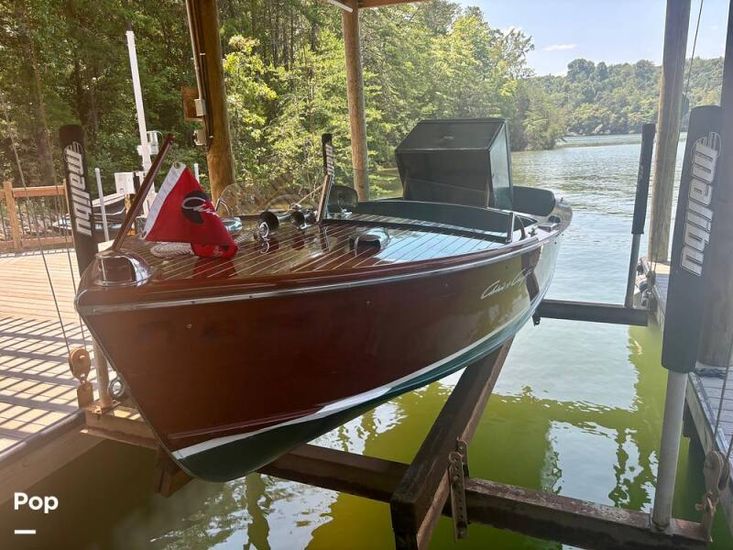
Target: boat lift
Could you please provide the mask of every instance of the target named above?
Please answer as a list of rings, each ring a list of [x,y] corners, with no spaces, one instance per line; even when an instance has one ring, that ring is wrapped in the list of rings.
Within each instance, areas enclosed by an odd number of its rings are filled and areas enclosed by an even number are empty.
[[[467,448],[511,346],[511,340],[489,356],[466,368],[411,464],[407,464],[309,445],[300,446],[261,469],[261,473],[389,503],[397,549],[425,548],[440,515],[452,516],[456,539],[466,537],[470,523],[480,523],[577,546],[597,548],[704,548],[708,543],[716,503],[712,477],[700,523],[667,517],[663,526],[648,513],[628,510],[470,477]],[[136,410],[128,404],[115,401],[111,404],[94,401],[88,377],[92,363],[88,353],[71,353],[70,366],[79,384],[79,406],[84,410],[87,434],[159,450],[154,434]],[[366,154],[359,44],[359,9],[403,2],[411,0],[328,0],[344,10],[342,17],[347,50],[347,69],[352,140],[358,191],[368,194],[365,166],[356,166]],[[633,307],[628,292],[623,305],[545,300],[536,312],[535,323],[543,317],[646,326],[650,311]],[[634,218],[634,245],[629,264],[634,271],[645,215],[653,132],[646,129]],[[190,479],[165,453],[159,451],[157,490],[168,496]],[[727,51],[724,99],[733,94],[733,52]],[[733,137],[733,112],[724,112],[723,135]],[[728,49],[733,48],[733,18],[728,25]],[[672,422],[666,438],[675,438],[676,423]],[[662,459],[675,464],[677,456],[662,455]],[[733,182],[733,173],[723,174]],[[215,94],[206,99],[216,101]]]
[[[466,368],[412,462],[407,464],[310,445],[301,446],[260,469],[260,473],[390,503],[396,549],[426,549],[439,516],[446,515],[452,518],[456,540],[467,537],[470,523],[480,523],[582,547],[613,548],[630,545],[634,548],[704,548],[710,540],[710,529],[717,502],[712,498],[709,506],[703,506],[703,520],[698,522],[670,518],[664,529],[656,528],[650,513],[623,509],[471,477],[467,449],[511,347],[511,340],[487,357]],[[111,400],[109,394],[95,401],[88,379],[92,362],[86,350],[76,350],[69,356],[72,372],[79,382],[79,405],[84,410],[86,434],[158,450],[157,489],[163,495],[171,494],[191,479],[159,447],[156,437],[135,408],[125,401]],[[587,321],[635,324],[646,324],[649,310],[618,305],[544,301],[534,322],[543,316]],[[642,145],[641,169],[638,184],[642,189],[648,186],[650,157],[648,142]],[[145,190],[151,183],[161,162],[159,154],[140,190]],[[97,363],[98,380],[106,380],[106,362]],[[643,219],[644,205],[637,204],[636,215]],[[142,191],[136,198],[133,208],[144,199]],[[122,227],[117,239],[128,233],[129,227]],[[653,140],[653,132],[646,132],[646,140]],[[170,137],[163,145],[163,152],[170,146]],[[85,241],[76,239],[77,248]]]

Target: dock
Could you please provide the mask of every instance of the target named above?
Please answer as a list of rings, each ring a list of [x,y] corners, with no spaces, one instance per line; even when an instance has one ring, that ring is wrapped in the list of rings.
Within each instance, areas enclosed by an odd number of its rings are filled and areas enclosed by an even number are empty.
[[[694,372],[689,374],[686,395],[684,434],[698,441],[706,454],[714,449],[726,455],[733,433],[733,370],[729,370],[727,374],[726,393],[722,394],[724,378],[716,376],[702,376]],[[661,263],[651,266],[643,262],[644,270],[649,271],[653,267],[655,283],[651,288],[652,295],[656,304],[655,315],[658,324],[663,327],[666,307],[670,268],[668,263]],[[721,493],[721,503],[729,529],[733,530],[733,480],[728,479],[727,489]],[[715,436],[715,429],[718,419],[721,395],[723,399],[720,422]],[[730,467],[733,472],[733,457],[730,458]]]
[[[88,331],[84,334],[73,308],[74,280],[78,280],[74,252],[63,249],[45,252],[44,257],[38,252],[0,255],[0,284],[4,291],[0,295],[0,504],[10,499],[15,491],[25,490],[96,445],[100,440],[80,433],[84,419],[77,403],[76,389],[78,384],[69,371],[64,331],[71,347],[82,346],[89,337]],[[45,256],[64,326],[62,331],[44,264]]]

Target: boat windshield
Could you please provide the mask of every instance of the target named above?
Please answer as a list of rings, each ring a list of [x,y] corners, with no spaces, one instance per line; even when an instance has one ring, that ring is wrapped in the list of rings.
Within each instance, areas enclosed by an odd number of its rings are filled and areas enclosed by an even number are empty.
[[[244,216],[257,216],[267,210],[277,213],[285,212],[298,207],[308,209],[317,207],[323,178],[314,178],[310,181],[306,180],[295,180],[283,178],[275,178],[269,181],[263,181],[258,178],[247,178],[243,183],[236,183],[226,187],[216,203],[216,211],[221,217]]]
[[[258,216],[263,212],[284,213],[294,210],[318,210],[322,196],[325,179],[322,168],[315,167],[309,175],[300,170],[295,174],[287,174],[271,177],[247,175],[242,181],[226,187],[216,203],[216,211],[222,217],[243,217]],[[356,194],[353,188],[353,174],[351,170],[347,172],[337,168],[330,186],[328,201],[328,212],[332,214],[356,202]]]

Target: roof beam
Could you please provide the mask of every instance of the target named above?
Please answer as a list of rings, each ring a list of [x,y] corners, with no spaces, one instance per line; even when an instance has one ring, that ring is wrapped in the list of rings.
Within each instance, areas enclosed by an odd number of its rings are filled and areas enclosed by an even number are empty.
[[[359,0],[359,9],[374,8],[392,5],[410,3],[415,3],[419,1],[425,1],[423,0]]]
[[[345,3],[341,1],[337,0],[325,0],[326,2],[331,4],[349,13],[353,13],[353,8]]]

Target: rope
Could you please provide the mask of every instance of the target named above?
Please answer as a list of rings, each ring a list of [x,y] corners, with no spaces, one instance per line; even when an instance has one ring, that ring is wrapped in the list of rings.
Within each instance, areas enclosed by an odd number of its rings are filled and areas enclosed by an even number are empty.
[[[59,307],[58,302],[47,261],[38,229],[35,232],[39,248],[54,304],[65,345],[68,355],[71,351],[68,338]],[[23,188],[27,190],[28,188],[11,128],[11,123],[7,107],[3,100],[3,108],[6,121],[8,125],[8,133],[10,140],[17,167]]]
[[[193,253],[190,243],[169,242],[154,244],[149,251],[155,256],[159,258],[171,258],[180,256],[193,254]]]

